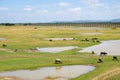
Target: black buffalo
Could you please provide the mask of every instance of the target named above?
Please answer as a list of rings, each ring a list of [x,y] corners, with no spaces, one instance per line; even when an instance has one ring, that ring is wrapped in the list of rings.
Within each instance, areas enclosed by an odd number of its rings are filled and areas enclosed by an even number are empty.
[[[107,52],[102,52],[101,51],[100,56],[105,55],[107,55]]]
[[[89,39],[87,38],[83,39],[80,41],[89,41]]]
[[[112,58],[113,62],[114,60],[118,61],[117,56],[113,56],[113,60]]]
[[[102,59],[98,59],[97,63],[103,63],[103,60]]]
[[[6,44],[2,44],[3,47],[7,47],[7,45]]]

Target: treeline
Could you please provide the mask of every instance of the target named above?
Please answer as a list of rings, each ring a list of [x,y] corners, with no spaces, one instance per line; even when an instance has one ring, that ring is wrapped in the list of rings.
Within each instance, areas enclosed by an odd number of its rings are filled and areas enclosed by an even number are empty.
[[[120,22],[115,22],[117,23],[113,22],[115,23],[111,22],[89,22],[85,23],[1,23],[0,25],[9,26],[18,26],[16,25],[21,26],[72,26],[85,27],[120,27]]]
[[[16,24],[12,23],[1,23],[0,25],[9,26],[14,26]]]

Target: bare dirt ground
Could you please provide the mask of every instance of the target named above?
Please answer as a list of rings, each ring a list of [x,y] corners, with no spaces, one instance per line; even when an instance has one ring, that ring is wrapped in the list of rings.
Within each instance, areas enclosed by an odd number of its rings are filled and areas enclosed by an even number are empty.
[[[0,80],[26,80],[24,79],[13,77],[0,77]]]
[[[4,51],[11,52],[15,52],[12,50],[4,48],[0,48],[0,51]]]

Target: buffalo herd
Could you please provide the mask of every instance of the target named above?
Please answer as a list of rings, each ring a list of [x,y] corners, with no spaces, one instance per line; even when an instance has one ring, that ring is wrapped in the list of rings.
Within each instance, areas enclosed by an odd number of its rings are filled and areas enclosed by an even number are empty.
[[[93,41],[91,42],[100,42],[98,38],[95,37],[95,38],[90,39]],[[86,41],[87,42],[91,40],[87,38],[85,38],[80,41]]]
[[[62,60],[60,59],[55,59],[55,64],[62,64]],[[92,38],[92,42],[101,42],[97,39],[99,38]],[[104,56],[108,54],[107,52],[100,52],[100,56]],[[112,60],[114,61],[118,61],[118,60],[117,56],[113,56]],[[103,63],[103,60],[99,58],[97,62],[98,63]],[[80,41],[89,41],[89,39],[87,38],[83,39]],[[2,47],[7,47],[7,44],[2,44]],[[18,51],[17,47],[14,51],[15,52],[17,52]],[[94,50],[93,52],[92,50],[92,54],[95,54]],[[32,50],[36,50],[35,47],[34,49],[30,49]],[[51,39],[48,41],[53,41]],[[67,39],[62,39],[65,40]]]

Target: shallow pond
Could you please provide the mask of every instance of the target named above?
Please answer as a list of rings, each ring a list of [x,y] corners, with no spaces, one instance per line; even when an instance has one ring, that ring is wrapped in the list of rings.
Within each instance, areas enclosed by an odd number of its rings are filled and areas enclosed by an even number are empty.
[[[55,67],[45,67],[35,70],[18,70],[14,71],[0,72],[0,76],[4,76],[15,77],[24,79],[29,80],[45,80],[49,79],[58,80],[69,80],[70,78],[74,78],[86,73],[88,73],[88,72],[93,70],[96,68],[92,66],[80,65],[72,65],[74,66],[69,66]]]
[[[120,55],[120,40],[111,40],[109,41],[102,41],[102,43],[98,45],[92,46],[87,48],[83,48],[85,49],[78,51],[81,52],[90,52],[94,51],[95,53],[99,55],[101,51],[102,52],[107,52],[109,56],[110,55]]]
[[[5,38],[0,38],[0,40],[5,40]]]
[[[43,52],[45,52],[56,53],[61,52],[67,50],[69,50],[74,49],[79,47],[75,46],[67,46],[65,47],[53,47],[41,48],[37,48],[38,51]]]
[[[74,40],[74,38],[47,38],[44,40]]]
[[[81,33],[79,34],[88,35],[99,35],[104,33],[96,32],[87,32],[85,33]]]

